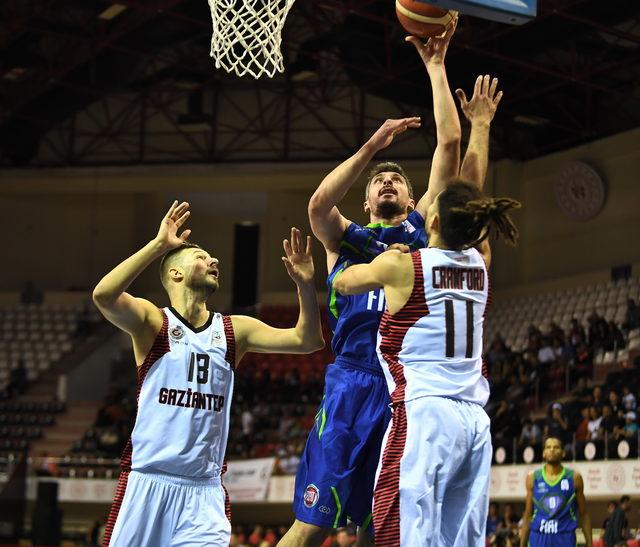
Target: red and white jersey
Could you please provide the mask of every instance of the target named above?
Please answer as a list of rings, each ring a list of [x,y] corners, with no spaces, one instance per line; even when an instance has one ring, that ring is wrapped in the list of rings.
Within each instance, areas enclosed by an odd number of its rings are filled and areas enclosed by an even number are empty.
[[[235,341],[231,319],[211,311],[207,324],[195,329],[172,308],[163,308],[164,322],[149,354],[138,370],[138,405],[136,421],[131,437],[122,457],[122,466],[126,469],[154,471],[195,478],[212,478],[221,476],[229,429],[230,407],[233,390],[235,358]]]
[[[393,315],[386,310],[381,320],[378,337],[378,354],[384,370],[393,402],[397,403],[427,396],[441,396],[485,405],[489,396],[489,385],[483,373],[482,349],[483,321],[489,297],[489,281],[485,261],[476,249],[460,251],[445,250],[431,247],[412,253],[414,269],[414,288],[408,301],[402,309]]]

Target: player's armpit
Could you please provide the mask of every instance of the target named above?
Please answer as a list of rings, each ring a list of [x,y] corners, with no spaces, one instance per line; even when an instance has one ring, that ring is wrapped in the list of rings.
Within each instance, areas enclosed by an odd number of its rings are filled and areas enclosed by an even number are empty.
[[[238,363],[244,354],[248,352],[269,353],[281,353],[302,354],[311,353],[324,347],[324,341],[320,333],[314,332],[299,321],[296,327],[287,329],[276,328],[266,324],[259,320],[248,316],[235,315],[231,316],[237,347],[236,355]]]

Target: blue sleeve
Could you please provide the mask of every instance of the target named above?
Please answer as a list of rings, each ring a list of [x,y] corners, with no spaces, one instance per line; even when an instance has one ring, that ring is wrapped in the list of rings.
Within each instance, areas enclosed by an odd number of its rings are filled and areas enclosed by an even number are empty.
[[[420,213],[416,210],[415,210],[408,214],[407,220],[416,228],[421,229],[426,229],[425,224],[425,220]]]

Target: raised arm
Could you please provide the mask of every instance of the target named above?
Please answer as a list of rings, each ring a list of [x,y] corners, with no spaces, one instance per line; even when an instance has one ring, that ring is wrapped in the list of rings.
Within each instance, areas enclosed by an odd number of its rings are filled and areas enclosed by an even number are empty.
[[[410,254],[394,249],[379,254],[370,264],[359,264],[348,267],[334,278],[333,286],[336,291],[344,295],[359,294],[379,288],[384,288],[388,308],[393,314],[406,302],[413,288],[413,284],[408,284],[407,280],[413,278],[413,264]]]
[[[432,37],[425,43],[415,36],[407,37],[406,41],[410,42],[415,46],[423,61],[428,73],[432,88],[434,117],[436,126],[437,142],[431,165],[427,191],[417,204],[416,209],[425,219],[429,205],[451,180],[458,176],[460,165],[460,152],[461,130],[459,118],[455,103],[448,82],[444,62],[448,47],[457,25],[457,16],[453,23],[442,37]]]
[[[186,230],[178,236],[178,230],[190,215],[188,202],[179,203],[175,201],[163,219],[156,237],[136,253],[128,258],[103,277],[94,289],[92,296],[95,304],[107,320],[132,336],[136,361],[141,364],[162,325],[162,313],[155,305],[144,299],[135,297],[125,292],[132,282],[155,260],[170,250],[179,246],[186,240],[192,230]]]
[[[574,474],[574,483],[576,495],[576,500],[578,511],[579,523],[585,537],[586,547],[592,547],[593,543],[592,534],[592,526],[590,517],[587,511],[586,502],[584,494],[584,486],[583,479],[580,473],[576,472]]]
[[[530,527],[533,511],[533,471],[527,474],[526,483],[526,499],[523,517],[523,522],[520,539],[520,547],[527,547],[529,542],[529,537]]]
[[[310,353],[324,347],[318,304],[314,284],[314,267],[311,251],[311,239],[308,235],[304,246],[300,231],[292,227],[291,240],[284,240],[283,244],[286,255],[282,259],[290,276],[297,285],[299,305],[299,317],[295,327],[286,329],[272,327],[255,318],[235,315],[231,317],[237,346],[236,354],[238,363],[246,352],[275,353]]]
[[[473,96],[468,102],[463,89],[457,89],[456,94],[459,99],[462,110],[466,118],[471,124],[471,131],[469,141],[460,172],[460,179],[472,183],[482,190],[486,179],[488,165],[490,126],[500,101],[503,95],[502,91],[497,92],[498,79],[480,75],[476,79]]]
[[[377,152],[389,146],[392,142],[395,136],[405,131],[409,128],[416,128],[420,126],[420,117],[387,120],[361,148],[352,156],[338,166],[325,177],[309,201],[308,211],[311,227],[314,234],[323,244],[328,254],[334,253],[337,257],[340,242],[344,233],[350,222],[338,210],[337,205],[344,197],[348,191]],[[332,270],[332,263],[328,270]]]

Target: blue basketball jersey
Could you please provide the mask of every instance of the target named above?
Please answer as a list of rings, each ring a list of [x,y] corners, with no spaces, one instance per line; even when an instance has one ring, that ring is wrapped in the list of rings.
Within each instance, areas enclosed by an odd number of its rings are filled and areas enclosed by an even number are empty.
[[[533,489],[533,497],[534,511],[530,527],[530,531],[537,534],[548,535],[562,534],[575,531],[577,527],[577,509],[573,470],[564,467],[560,476],[555,481],[551,482],[546,478],[544,467],[534,472]]]
[[[382,289],[358,295],[346,296],[337,293],[333,288],[333,280],[350,265],[360,263],[369,263],[389,245],[396,243],[407,244],[413,251],[427,246],[427,237],[425,221],[417,211],[412,211],[400,225],[392,226],[381,224],[370,224],[364,227],[353,222],[346,230],[340,245],[340,255],[333,269],[328,276],[328,307],[329,323],[333,333],[332,348],[335,355],[354,361],[366,367],[382,371],[376,354],[377,334],[380,320],[385,308],[384,294]]]

